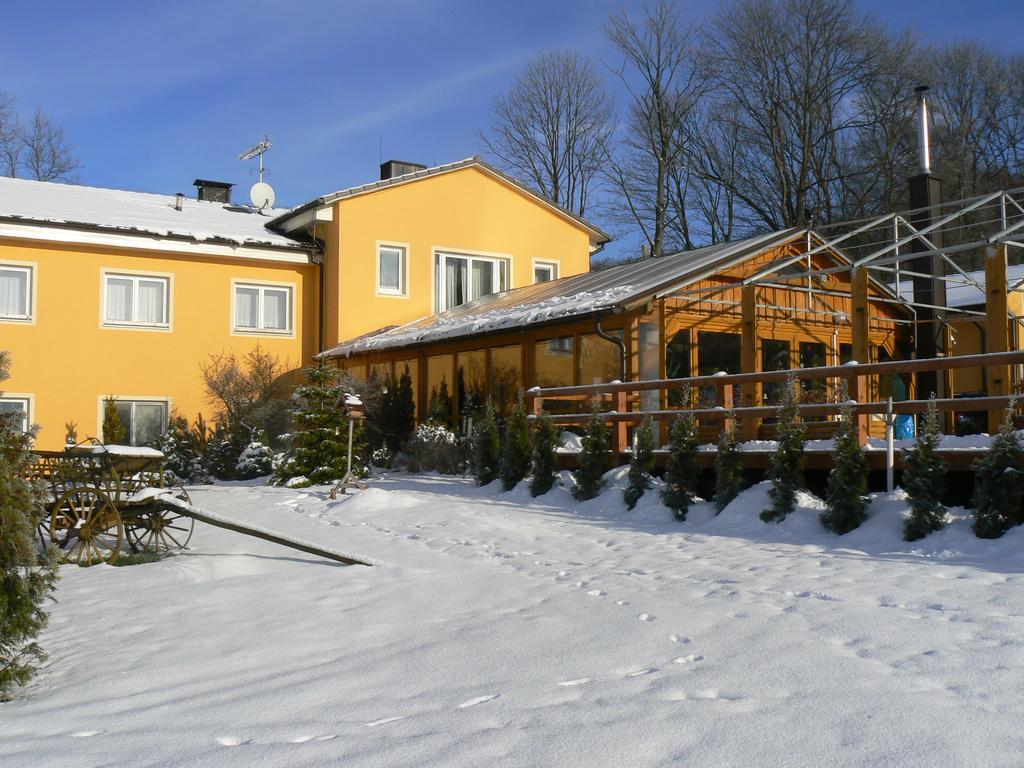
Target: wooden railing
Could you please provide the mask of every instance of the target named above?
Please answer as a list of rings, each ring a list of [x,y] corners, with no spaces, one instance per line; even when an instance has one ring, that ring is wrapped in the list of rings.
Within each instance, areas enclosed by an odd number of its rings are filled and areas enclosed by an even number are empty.
[[[893,415],[922,413],[928,409],[929,400],[868,400],[871,378],[885,375],[997,366],[1006,368],[1002,380],[1008,384],[1010,366],[1024,364],[1024,350],[931,359],[843,365],[766,372],[713,375],[674,379],[622,382],[554,388],[534,388],[525,393],[534,419],[550,401],[607,402],[612,410],[598,413],[601,418],[614,424],[614,448],[620,452],[628,450],[628,427],[648,417],[659,423],[675,419],[684,409],[701,419],[716,419],[722,428],[731,426],[730,419],[736,418],[746,425],[745,436],[757,433],[750,426],[778,414],[778,407],[763,405],[736,407],[733,399],[734,385],[778,383],[790,380],[836,380],[845,382],[848,399],[844,402],[802,403],[797,406],[801,417],[832,416],[849,407],[855,420],[862,445],[867,442],[870,415],[886,415],[890,444]],[[687,407],[646,410],[629,408],[640,393],[655,391],[662,393],[694,391],[714,387],[717,404],[713,407]],[[935,399],[935,405],[940,412],[988,412],[990,425],[998,424],[1004,411],[1015,399],[1007,394],[990,396]],[[591,418],[592,411],[551,415],[554,424],[581,425]]]

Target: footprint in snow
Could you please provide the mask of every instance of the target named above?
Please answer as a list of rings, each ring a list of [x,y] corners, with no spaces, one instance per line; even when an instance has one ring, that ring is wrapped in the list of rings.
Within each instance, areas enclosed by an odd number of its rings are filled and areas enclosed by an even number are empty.
[[[499,698],[500,694],[492,694],[490,695],[485,695],[473,698],[459,704],[457,708],[467,708],[491,701]]]
[[[694,663],[698,662],[703,661],[704,657],[702,655],[694,654],[689,655],[681,657],[674,659],[674,663],[679,664]]]
[[[689,637],[681,636],[674,634],[669,635],[669,639],[673,642],[681,644],[688,644],[692,641]]]
[[[101,731],[93,731],[78,731],[71,734],[71,736],[77,738],[81,738],[90,737],[98,735],[102,733]]]
[[[656,620],[654,616],[647,613],[642,613],[637,616],[640,621],[649,622]]]
[[[657,671],[657,668],[649,667],[625,673],[624,677],[629,678],[633,678],[647,675]]]
[[[593,681],[593,678],[586,677],[582,678],[558,682],[558,685],[562,687],[574,687],[584,685]]]
[[[309,742],[310,741],[327,741],[337,738],[337,734],[330,734],[326,735],[315,736],[311,735],[302,735],[292,740],[291,742],[296,744]],[[394,719],[403,719],[401,718],[391,718]],[[388,722],[386,720],[380,722]],[[373,724],[365,724],[369,726]]]
[[[617,600],[616,602],[615,600],[615,604],[619,606],[625,606],[630,605],[628,601],[621,600]]]
[[[240,737],[232,736],[221,736],[216,738],[217,743],[223,746],[230,747],[235,747],[251,743],[251,739],[244,739]]]
[[[390,717],[378,719],[364,724],[365,727],[375,727],[394,722],[400,721],[406,719],[407,716],[396,716],[394,717]]]
[[[594,590],[589,590],[586,594],[590,596],[601,597],[599,596],[604,596],[607,594],[605,591],[598,589],[592,589]]]

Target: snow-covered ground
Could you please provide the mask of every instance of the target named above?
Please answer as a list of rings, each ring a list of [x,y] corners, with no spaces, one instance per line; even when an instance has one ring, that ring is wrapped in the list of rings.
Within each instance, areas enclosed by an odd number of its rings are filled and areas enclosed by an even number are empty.
[[[533,502],[523,486],[507,494],[460,479],[394,475],[372,481],[368,491],[331,502],[323,488],[296,490],[230,483],[193,491],[196,506],[381,561],[377,567],[343,566],[198,523],[191,550],[157,563],[128,567],[67,568],[44,640],[52,660],[16,701],[0,705],[0,765],[9,766],[587,766],[1019,766],[1024,764],[1024,589],[1024,529],[996,541],[977,541],[961,516],[946,530],[913,545],[900,541],[901,494],[876,495],[866,526],[842,538],[823,533],[812,497],[780,526],[756,519],[767,498],[764,484],[747,491],[718,518],[702,503],[680,524],[650,494],[628,513],[613,489],[588,504],[574,504],[563,487]]]

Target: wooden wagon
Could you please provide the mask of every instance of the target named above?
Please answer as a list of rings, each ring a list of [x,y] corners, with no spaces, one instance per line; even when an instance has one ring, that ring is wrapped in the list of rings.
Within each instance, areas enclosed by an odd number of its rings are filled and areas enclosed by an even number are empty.
[[[58,548],[64,561],[84,566],[116,562],[126,543],[133,551],[161,553],[186,547],[192,535],[195,521],[168,500],[190,501],[184,488],[167,488],[164,454],[154,449],[104,445],[92,442],[56,451],[36,451],[31,477],[45,487],[41,532],[43,539]]]

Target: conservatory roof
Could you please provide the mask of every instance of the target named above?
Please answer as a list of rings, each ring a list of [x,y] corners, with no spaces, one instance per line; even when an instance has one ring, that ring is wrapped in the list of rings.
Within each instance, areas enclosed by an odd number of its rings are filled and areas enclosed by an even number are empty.
[[[624,312],[671,293],[804,235],[806,230],[791,228],[738,241],[723,243],[536,284],[487,296],[444,312],[376,333],[348,340],[320,354],[324,358],[346,357],[358,353],[390,350],[506,330],[516,330],[569,319]]]

